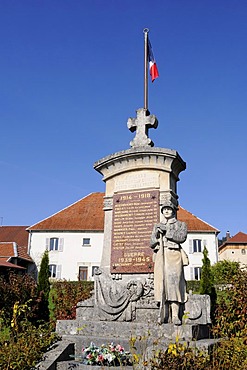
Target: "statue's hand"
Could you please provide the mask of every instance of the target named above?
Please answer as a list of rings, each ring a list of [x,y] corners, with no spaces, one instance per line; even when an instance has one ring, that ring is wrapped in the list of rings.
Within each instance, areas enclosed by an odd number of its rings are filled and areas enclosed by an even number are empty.
[[[166,225],[162,223],[160,223],[156,225],[155,229],[156,233],[156,237],[159,237],[159,234],[165,234],[166,232]]]

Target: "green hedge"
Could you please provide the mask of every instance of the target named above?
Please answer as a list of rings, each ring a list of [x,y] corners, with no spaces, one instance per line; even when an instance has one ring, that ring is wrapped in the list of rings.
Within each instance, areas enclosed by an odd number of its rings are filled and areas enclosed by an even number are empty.
[[[195,294],[199,294],[200,288],[200,281],[196,280],[189,280],[191,281],[187,281],[187,291],[190,292],[188,291],[192,290],[192,293]]]
[[[51,314],[54,320],[76,319],[76,306],[78,302],[88,299],[91,295],[91,291],[93,290],[94,283],[90,281],[60,281],[52,283],[50,295],[50,302]]]

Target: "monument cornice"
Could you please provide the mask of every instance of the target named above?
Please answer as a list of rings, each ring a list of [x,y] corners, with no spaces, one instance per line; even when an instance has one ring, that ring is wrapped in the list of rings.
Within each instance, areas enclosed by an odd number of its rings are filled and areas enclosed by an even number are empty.
[[[177,151],[171,149],[155,147],[144,146],[142,147],[132,148],[109,155],[105,157],[94,163],[94,169],[96,170],[104,176],[103,179],[105,181],[112,177],[124,172],[128,172],[128,171],[148,169],[164,171],[173,173],[177,179],[180,172],[186,169],[186,164],[179,155]]]

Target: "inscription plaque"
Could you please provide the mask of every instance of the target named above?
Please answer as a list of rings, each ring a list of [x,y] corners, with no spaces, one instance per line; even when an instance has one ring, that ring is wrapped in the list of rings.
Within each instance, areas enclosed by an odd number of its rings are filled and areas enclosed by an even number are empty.
[[[127,193],[115,194],[113,197],[113,222],[112,237],[111,260],[111,273],[146,273],[153,272],[153,262],[152,260],[153,252],[150,247],[150,239],[154,224],[158,222],[159,216],[159,193],[156,189],[151,191],[147,191]]]

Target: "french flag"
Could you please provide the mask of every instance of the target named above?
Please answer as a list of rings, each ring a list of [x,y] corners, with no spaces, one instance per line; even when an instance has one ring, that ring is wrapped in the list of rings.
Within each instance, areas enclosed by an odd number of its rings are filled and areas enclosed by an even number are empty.
[[[151,43],[150,42],[148,38],[148,53],[149,69],[152,82],[158,77],[159,77],[158,69],[156,64],[152,49]]]

